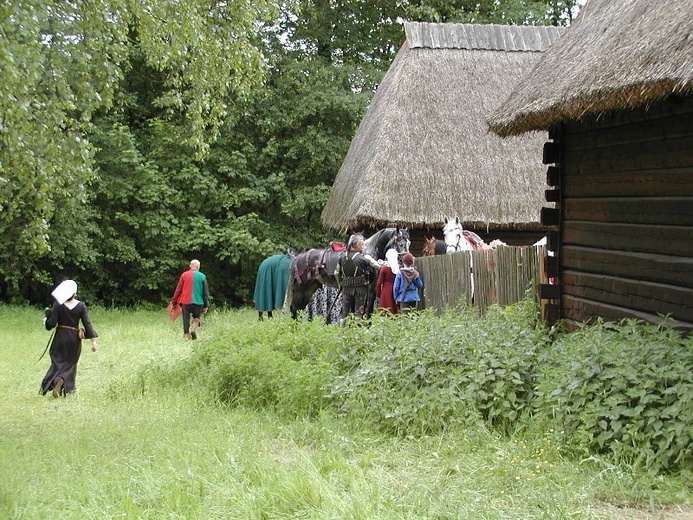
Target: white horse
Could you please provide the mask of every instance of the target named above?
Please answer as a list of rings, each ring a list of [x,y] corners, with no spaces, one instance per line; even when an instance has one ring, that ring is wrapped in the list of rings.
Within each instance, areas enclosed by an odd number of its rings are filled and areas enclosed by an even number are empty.
[[[454,219],[446,217],[443,229],[444,240],[447,247],[448,254],[460,251],[478,251],[491,249],[491,246],[487,244],[475,233],[464,229],[457,215]],[[474,295],[474,291],[473,260],[472,255],[469,255],[469,267],[471,295],[473,301]],[[506,245],[500,241],[497,241],[501,244]]]
[[[454,219],[446,217],[443,229],[444,240],[447,247],[447,253],[451,253],[459,251],[473,251],[491,249],[477,234],[463,228],[462,224],[457,216]]]

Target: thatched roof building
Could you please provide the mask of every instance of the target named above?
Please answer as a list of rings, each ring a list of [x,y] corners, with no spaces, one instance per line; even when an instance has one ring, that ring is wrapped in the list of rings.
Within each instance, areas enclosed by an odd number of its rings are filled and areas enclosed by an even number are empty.
[[[549,237],[555,255],[546,270],[554,272],[555,285],[540,287],[540,298],[551,302],[545,305],[546,317],[563,319],[569,326],[598,318],[613,320],[634,318],[660,324],[667,315],[666,324],[693,333],[693,108],[693,2],[676,0],[589,0],[567,33],[544,54],[540,62],[489,120],[494,132],[514,136],[527,131],[549,130],[543,158],[550,166],[546,176],[558,205],[546,215],[556,222],[557,232]]]
[[[511,139],[502,139],[488,131],[487,119],[535,64],[544,50],[563,33],[562,28],[546,27],[416,23],[405,23],[406,39],[374,96],[347,153],[322,214],[322,222],[326,227],[343,230],[399,224],[414,228],[440,227],[446,217],[458,215],[468,229],[539,229],[545,181],[545,170],[540,157],[543,135],[526,135]]]
[[[580,15],[566,35],[536,67],[528,77],[489,119],[492,130],[503,136],[519,134],[523,132],[548,129],[561,120],[580,120],[589,115],[642,106],[671,95],[693,90],[693,36],[691,32],[693,5],[690,0],[659,0],[655,1],[622,0],[617,2],[591,1],[581,9]]]

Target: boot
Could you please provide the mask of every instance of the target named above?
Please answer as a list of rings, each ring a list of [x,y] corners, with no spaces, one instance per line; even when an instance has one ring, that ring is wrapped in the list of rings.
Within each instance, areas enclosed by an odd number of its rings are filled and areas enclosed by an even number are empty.
[[[62,379],[58,379],[55,384],[53,388],[52,393],[53,397],[56,398],[60,397],[61,392],[63,384],[63,380]]]
[[[199,328],[200,324],[200,319],[195,317],[192,321],[190,329],[190,333],[193,340],[197,339],[196,330]]]

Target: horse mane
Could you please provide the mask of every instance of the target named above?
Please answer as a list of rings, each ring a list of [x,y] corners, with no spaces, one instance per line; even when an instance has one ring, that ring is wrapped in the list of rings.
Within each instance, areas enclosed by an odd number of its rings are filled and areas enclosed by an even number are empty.
[[[387,246],[392,240],[398,230],[397,228],[385,228],[378,231],[365,240],[363,252],[370,255],[377,260],[384,260],[385,251],[387,250]],[[383,236],[387,236],[387,241],[380,251],[378,245],[381,240],[383,240]]]

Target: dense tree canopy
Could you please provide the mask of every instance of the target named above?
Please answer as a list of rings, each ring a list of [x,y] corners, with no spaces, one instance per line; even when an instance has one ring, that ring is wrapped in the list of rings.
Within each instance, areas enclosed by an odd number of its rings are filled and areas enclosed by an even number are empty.
[[[229,96],[244,96],[261,77],[262,56],[253,40],[259,20],[272,18],[271,1],[235,2],[132,0],[17,0],[0,4],[0,135],[2,146],[0,153],[0,277],[7,292],[18,293],[20,284],[39,275],[32,263],[46,256],[58,261],[72,244],[85,244],[83,229],[77,224],[77,234],[67,244],[60,241],[70,224],[57,222],[57,216],[79,220],[89,215],[78,215],[89,207],[86,187],[94,178],[94,147],[89,138],[95,113],[114,109],[125,74],[131,69],[134,50],[158,73],[159,94],[155,102],[160,110],[184,116],[187,128],[186,141],[197,153],[205,151],[208,137],[223,121]],[[80,261],[85,260],[78,250],[69,254]]]
[[[569,22],[576,1],[479,0],[309,0],[281,1],[121,0],[18,0],[0,5],[0,139],[0,299],[44,302],[53,284],[68,275],[81,281],[81,295],[113,306],[167,300],[178,275],[193,255],[201,259],[217,303],[249,304],[255,271],[261,259],[289,247],[319,246],[335,236],[321,227],[319,216],[332,183],[368,103],[403,39],[402,20],[553,24]]]

